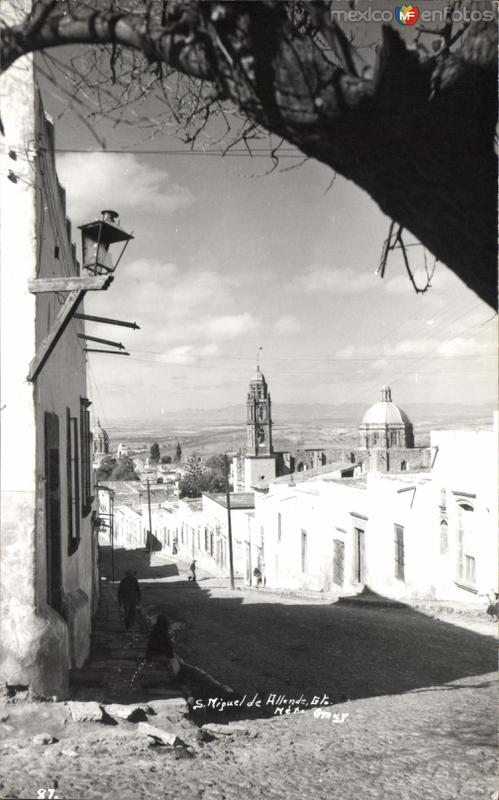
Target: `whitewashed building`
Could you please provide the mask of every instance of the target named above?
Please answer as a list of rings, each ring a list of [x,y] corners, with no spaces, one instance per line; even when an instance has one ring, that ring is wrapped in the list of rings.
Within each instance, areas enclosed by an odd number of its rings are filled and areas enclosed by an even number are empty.
[[[497,591],[497,514],[498,500],[497,493],[498,481],[497,458],[497,414],[493,431],[440,431],[432,433],[431,441],[434,460],[432,474],[434,504],[438,509],[438,568],[437,595],[465,601],[474,595]]]
[[[429,472],[372,473],[354,478],[338,478],[335,474],[307,475],[271,482],[268,494],[256,495],[255,526],[263,540],[266,586],[277,588],[321,590],[340,596],[358,593],[365,587],[390,598],[430,598],[466,601],[489,592],[497,586],[497,481],[496,434],[491,431],[473,432],[432,432],[433,467]]]
[[[54,128],[44,113],[35,81],[31,56],[25,58],[1,77],[1,113],[5,131],[0,180],[1,223],[1,349],[2,383],[0,594],[0,683],[27,685],[42,695],[63,695],[67,692],[69,668],[82,665],[89,652],[92,614],[97,602],[97,544],[92,477],[92,455],[85,355],[79,335],[84,333],[84,321],[70,318],[72,298],[80,293],[68,289],[80,275],[65,207],[65,192],[58,182],[54,162]]]

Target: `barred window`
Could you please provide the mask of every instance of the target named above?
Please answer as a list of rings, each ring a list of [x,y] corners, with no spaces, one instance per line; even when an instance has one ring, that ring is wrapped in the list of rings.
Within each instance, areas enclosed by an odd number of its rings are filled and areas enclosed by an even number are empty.
[[[89,408],[92,403],[86,398],[80,398],[80,440],[81,462],[81,493],[82,515],[85,518],[90,512],[93,499],[92,492],[92,466],[91,443],[90,418]]]
[[[334,551],[333,560],[333,582],[339,586],[343,586],[344,582],[344,573],[345,551],[345,544],[342,540],[334,539],[333,542]]]

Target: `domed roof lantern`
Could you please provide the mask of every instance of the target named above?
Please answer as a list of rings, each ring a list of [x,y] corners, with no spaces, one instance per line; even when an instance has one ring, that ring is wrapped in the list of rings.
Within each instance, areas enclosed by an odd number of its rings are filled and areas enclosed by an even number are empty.
[[[390,386],[386,385],[382,385],[381,392],[381,398],[382,402],[392,402]]]

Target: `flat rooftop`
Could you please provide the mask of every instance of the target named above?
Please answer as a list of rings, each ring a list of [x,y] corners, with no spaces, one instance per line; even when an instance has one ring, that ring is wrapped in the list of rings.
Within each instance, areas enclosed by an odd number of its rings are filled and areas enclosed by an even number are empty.
[[[236,492],[230,494],[230,501],[231,509],[237,510],[248,509],[254,509],[255,503],[254,493],[250,492]],[[210,494],[206,493],[205,496],[227,509],[227,499],[225,494]]]
[[[291,473],[271,480],[271,483],[283,484],[292,483],[299,483],[319,477],[323,477],[331,473],[342,471],[347,471],[359,466],[359,464],[343,461],[330,463],[313,469]]]

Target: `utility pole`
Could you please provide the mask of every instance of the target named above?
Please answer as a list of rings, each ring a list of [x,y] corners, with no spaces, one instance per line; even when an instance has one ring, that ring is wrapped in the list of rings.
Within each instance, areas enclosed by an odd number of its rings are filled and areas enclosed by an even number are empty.
[[[151,512],[150,489],[150,482],[147,478],[147,488],[148,508],[149,530],[147,545],[148,552],[151,553],[152,549],[152,525]]]
[[[225,473],[226,483],[226,495],[227,511],[228,531],[229,553],[230,581],[231,590],[235,588],[234,579],[233,552],[231,517],[230,490],[229,481],[229,463],[227,454],[224,454]]]

